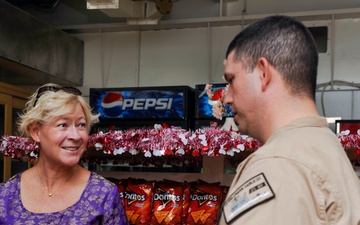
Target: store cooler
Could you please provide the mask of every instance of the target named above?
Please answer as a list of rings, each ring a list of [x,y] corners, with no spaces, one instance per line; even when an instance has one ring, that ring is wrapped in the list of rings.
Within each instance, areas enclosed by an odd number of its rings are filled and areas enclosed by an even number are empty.
[[[155,124],[165,124],[178,127],[185,129],[193,129],[193,121],[194,89],[187,86],[164,86],[160,87],[141,87],[119,88],[90,88],[90,104],[94,112],[99,114],[100,123],[93,127],[92,132],[107,131],[110,129],[119,130],[125,130],[131,128],[151,128]]]
[[[164,127],[176,127],[188,130],[194,129],[194,97],[195,93],[194,89],[187,86],[163,86],[159,87],[139,87],[117,88],[90,88],[90,104],[94,113],[99,114],[99,123],[92,127],[91,134],[101,132],[105,133],[111,130],[115,131],[120,130],[124,131],[131,129],[153,129],[155,124],[160,124]],[[191,156],[187,159],[184,155],[181,159],[177,156],[166,156],[146,158],[143,154],[133,155],[127,152],[120,155],[112,156],[106,155],[100,152],[89,151],[85,157],[97,160],[92,166],[90,170],[114,171],[153,172],[201,172],[202,166],[202,158],[194,160]],[[188,162],[193,160],[196,165],[186,166],[170,166],[166,163],[181,164],[185,161]]]
[[[195,107],[194,124],[194,128],[197,129],[209,127],[212,124],[216,123],[219,127],[223,125],[225,121],[224,117],[220,120],[215,117],[214,118],[212,107],[214,102],[219,100],[219,96],[218,95],[222,90],[226,88],[227,83],[219,83],[217,84],[212,84],[212,88],[211,90],[213,94],[213,98],[210,98],[205,90],[206,84],[199,84],[195,86]]]
[[[227,106],[222,106],[226,108],[227,113],[223,115],[222,119],[220,120],[213,115],[213,106],[215,102],[220,100],[221,91],[225,90],[227,83],[219,83],[217,84],[212,84],[211,89],[212,97],[208,96],[206,89],[205,91],[206,84],[200,84],[195,86],[195,106],[194,125],[195,129],[201,129],[206,128],[212,126],[222,127],[225,122],[227,117],[234,116],[231,112],[231,108]],[[223,160],[223,168],[224,174],[234,174],[236,171],[236,166],[247,157],[251,153],[247,152],[236,153],[234,156],[225,155],[221,160]]]

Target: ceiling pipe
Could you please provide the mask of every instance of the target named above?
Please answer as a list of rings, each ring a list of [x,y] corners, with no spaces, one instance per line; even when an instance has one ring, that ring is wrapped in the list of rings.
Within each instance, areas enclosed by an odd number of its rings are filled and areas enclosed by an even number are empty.
[[[242,24],[241,25],[242,29],[240,30],[243,30],[245,25],[245,15],[247,11],[247,0],[244,0],[244,7],[241,13],[242,19]]]
[[[212,42],[211,33],[211,28],[210,24],[208,24],[207,31],[207,35],[208,39],[207,37],[208,49],[208,66],[209,82],[212,83],[213,83],[212,65],[212,53],[211,48],[212,50],[211,46]]]
[[[331,89],[334,89],[334,73],[335,53],[334,47],[335,39],[335,22],[334,15],[332,15],[331,23],[330,36],[330,51],[331,69]]]
[[[222,17],[223,15],[223,3],[224,5],[223,0],[220,0],[219,5],[220,3],[219,8],[219,17]]]

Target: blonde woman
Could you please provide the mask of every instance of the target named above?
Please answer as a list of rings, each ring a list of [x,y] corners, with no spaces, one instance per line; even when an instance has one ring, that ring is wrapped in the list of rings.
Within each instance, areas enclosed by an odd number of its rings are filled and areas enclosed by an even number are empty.
[[[91,114],[91,110],[78,89],[71,87],[64,87],[54,84],[47,84],[37,89],[26,105],[24,114],[20,116],[19,125],[19,131],[25,136],[38,143],[39,149],[39,157],[35,166],[21,173],[14,176],[0,186],[0,224],[118,224],[123,225],[128,224],[126,216],[117,188],[114,184],[93,172],[87,170],[78,165],[80,159],[87,146],[89,129],[92,124],[98,122],[98,116]]]

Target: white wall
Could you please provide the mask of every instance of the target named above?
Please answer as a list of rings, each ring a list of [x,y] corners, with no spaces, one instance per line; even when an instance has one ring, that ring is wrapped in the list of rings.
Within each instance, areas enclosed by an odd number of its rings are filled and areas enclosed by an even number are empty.
[[[145,31],[141,32],[137,31],[112,33],[82,34],[75,35],[85,42],[84,85],[81,89],[85,95],[89,95],[89,88],[112,87],[161,86],[180,85],[188,85],[194,88],[196,84],[215,83],[223,82],[221,78],[223,73],[223,61],[226,49],[231,40],[241,29],[241,25],[220,27]],[[360,66],[359,60],[360,56],[360,25],[358,20],[349,20],[323,21],[306,22],[306,26],[314,26],[327,25],[333,33],[329,32],[328,52],[319,54],[319,72],[318,83],[327,83],[333,79],[357,83],[360,83],[360,77],[358,73]],[[321,114],[323,114],[322,105],[323,101],[326,117],[341,117],[345,119],[360,119],[360,91],[344,90],[350,88],[343,86],[330,86],[329,90],[323,92],[319,90],[316,96],[317,106]],[[200,174],[163,173],[161,177],[181,181],[202,179],[210,182],[220,181],[224,185],[230,185],[233,175],[223,173],[224,158],[204,158],[204,171]],[[98,172],[107,177],[125,178],[129,177],[153,179],[158,180],[159,173],[142,173]]]
[[[331,81],[342,81],[354,83],[359,87],[360,78],[359,74],[360,68],[360,23],[359,19],[346,19],[342,20],[336,20],[333,24],[329,23],[334,35],[330,35],[329,42],[333,47],[328,54],[320,54],[319,73],[318,83],[325,83]],[[317,94],[317,107],[322,114],[329,117],[340,117],[343,119],[360,119],[360,112],[359,89],[350,92],[348,86],[338,85],[336,86],[327,88],[328,92],[323,93],[320,90]],[[332,78],[331,59],[333,56],[333,80]]]
[[[214,83],[223,82],[221,78],[223,73],[223,61],[226,49],[230,41],[241,29],[241,25],[235,26],[179,29],[150,31],[137,31],[112,33],[80,34],[74,35],[85,42],[84,83],[82,90],[85,95],[89,95],[89,88],[110,87],[160,86],[181,85],[187,85],[193,87],[197,84]],[[331,81],[333,76],[337,80],[359,83],[360,79],[359,73],[360,69],[360,23],[358,19],[342,19],[344,20],[304,22],[308,26],[329,25],[329,52],[320,54],[318,83],[325,83]],[[334,86],[332,89],[337,91],[327,91],[322,95],[320,91],[316,95],[318,108],[322,114],[321,100],[323,100],[326,116],[338,116],[344,119],[360,119],[360,95],[358,91],[340,91],[348,88],[341,86]]]

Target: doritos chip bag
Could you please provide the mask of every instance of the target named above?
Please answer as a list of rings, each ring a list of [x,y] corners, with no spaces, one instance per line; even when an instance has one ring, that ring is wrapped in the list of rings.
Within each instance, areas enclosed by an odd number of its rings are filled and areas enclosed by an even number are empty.
[[[221,207],[222,201],[222,187],[217,185],[203,184],[194,184],[191,189],[190,207],[189,207],[187,219],[187,225],[213,225],[217,223],[217,219],[219,211]]]
[[[125,188],[124,199],[125,205],[124,203],[126,213],[128,220],[131,225],[145,225],[149,224],[151,217],[151,209],[153,189],[153,182],[140,179],[128,179],[127,184]]]
[[[124,199],[125,193],[125,189],[127,185],[127,179],[122,179],[118,180],[115,184],[117,185],[118,191],[122,201],[123,205],[125,205],[125,197]]]
[[[187,224],[188,208],[189,210],[190,205],[191,187],[193,182],[184,182],[183,185],[183,203],[182,220],[182,224],[185,225]]]
[[[181,225],[182,209],[183,199],[183,195],[182,184],[180,183],[165,181],[160,181],[155,183],[153,198],[153,211],[150,225]]]

